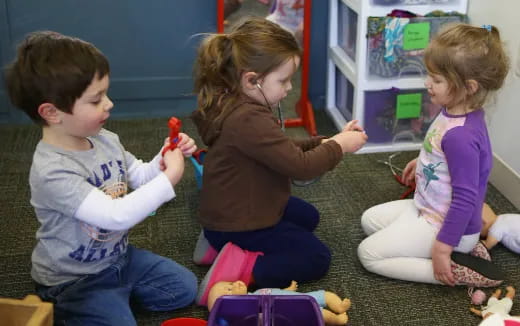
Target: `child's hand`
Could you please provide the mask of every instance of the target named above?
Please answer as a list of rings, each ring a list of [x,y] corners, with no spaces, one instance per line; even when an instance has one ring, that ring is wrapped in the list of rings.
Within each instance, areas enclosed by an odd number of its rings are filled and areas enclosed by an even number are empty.
[[[336,141],[341,147],[343,153],[349,152],[352,153],[357,151],[367,142],[368,136],[364,132],[356,131],[342,131],[329,139]]]
[[[194,140],[186,134],[184,133],[179,133],[179,140],[177,144],[177,148],[179,148],[185,157],[190,157],[197,149],[197,147]]]
[[[432,249],[432,260],[434,276],[437,280],[444,284],[451,286],[455,286],[455,279],[453,274],[451,270],[451,254],[454,248],[449,245],[435,239]]]
[[[408,186],[415,180],[416,167],[417,163],[417,158],[410,161],[403,170],[401,178],[404,183]]]
[[[171,182],[172,186],[175,186],[180,180],[183,174],[184,170],[184,158],[182,152],[177,147],[176,149],[165,152],[162,162],[164,168],[163,171]]]
[[[357,120],[351,120],[344,126],[342,132],[349,131],[355,131],[364,132],[364,128],[359,125],[358,124],[359,121]]]

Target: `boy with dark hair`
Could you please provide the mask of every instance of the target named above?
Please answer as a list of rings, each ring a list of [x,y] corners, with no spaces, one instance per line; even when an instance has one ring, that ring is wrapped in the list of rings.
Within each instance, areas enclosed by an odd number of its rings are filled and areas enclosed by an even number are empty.
[[[54,32],[36,32],[28,35],[20,45],[15,60],[6,70],[6,83],[11,101],[42,127],[42,138],[36,147],[30,173],[31,203],[41,225],[36,234],[37,244],[33,251],[31,275],[37,283],[37,293],[44,300],[53,302],[55,306],[55,323],[70,325],[135,325],[136,321],[129,306],[130,301],[138,303],[146,309],[157,311],[173,310],[190,304],[195,298],[197,287],[195,274],[173,261],[128,244],[128,230],[143,220],[161,205],[175,197],[173,186],[181,179],[184,169],[184,156],[190,156],[197,148],[192,138],[181,133],[177,149],[165,153],[163,158],[159,153],[151,162],[144,163],[123,148],[117,135],[103,128],[113,106],[107,94],[109,83],[109,64],[103,54],[90,43]],[[136,189],[127,196],[127,186]]]

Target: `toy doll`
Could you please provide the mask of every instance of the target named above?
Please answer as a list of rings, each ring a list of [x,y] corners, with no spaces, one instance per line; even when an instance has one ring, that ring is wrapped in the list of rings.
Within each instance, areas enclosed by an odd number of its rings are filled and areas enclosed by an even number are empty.
[[[334,293],[322,290],[310,292],[301,294],[309,295],[316,299],[317,303],[321,308],[323,319],[327,325],[346,325],[348,318],[346,311],[351,307],[351,302],[348,298],[342,299]],[[211,310],[218,297],[225,295],[243,295],[248,294],[247,287],[244,282],[240,281],[230,282],[221,281],[214,284],[209,293],[208,298],[208,310]],[[296,291],[298,287],[297,282],[293,280],[290,286],[284,289],[268,288],[261,289],[249,294],[258,295],[293,295],[300,294]]]
[[[513,304],[513,299],[515,295],[515,290],[511,285],[506,288],[506,294],[504,298],[500,299],[499,298],[501,294],[501,289],[497,289],[488,300],[487,305],[481,310],[475,308],[470,306],[470,311],[479,316],[485,319],[489,317],[494,314],[498,314],[502,318],[506,319],[511,317],[509,314]]]
[[[497,216],[493,210],[486,204],[484,204],[482,215],[483,225],[481,232],[481,237],[484,238],[483,244],[489,249],[493,248],[500,241],[506,248],[520,255],[520,214],[503,214]]]

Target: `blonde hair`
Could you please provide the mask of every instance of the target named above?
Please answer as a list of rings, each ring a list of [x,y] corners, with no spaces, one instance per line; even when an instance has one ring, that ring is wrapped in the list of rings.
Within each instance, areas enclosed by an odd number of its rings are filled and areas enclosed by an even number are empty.
[[[229,34],[213,34],[207,37],[200,46],[196,60],[194,73],[195,85],[194,89],[198,96],[198,110],[205,114],[210,110],[218,110],[218,112],[211,112],[215,120],[219,120],[226,116],[235,107],[241,93],[241,79],[242,73],[251,71],[257,73],[257,78],[262,78],[290,59],[301,55],[301,51],[297,42],[293,35],[276,24],[262,18],[251,17],[234,27]]]
[[[504,50],[499,31],[496,27],[489,25],[485,27],[476,27],[466,24],[455,24],[448,27],[435,36],[425,52],[424,58],[427,69],[431,73],[440,75],[447,79],[450,93],[457,101],[465,103],[472,109],[477,109],[483,105],[491,91],[495,91],[501,88],[509,69],[509,59]],[[475,80],[479,86],[476,92],[466,97],[469,93],[468,80]]]

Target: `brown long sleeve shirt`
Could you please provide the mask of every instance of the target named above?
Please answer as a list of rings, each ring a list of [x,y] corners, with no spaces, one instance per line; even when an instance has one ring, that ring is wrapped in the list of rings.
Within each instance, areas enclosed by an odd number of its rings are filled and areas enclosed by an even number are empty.
[[[204,142],[209,148],[204,160],[203,183],[200,202],[199,221],[202,226],[210,230],[230,232],[239,231],[247,231],[270,227],[278,223],[283,213],[290,195],[290,179],[308,180],[319,176],[335,167],[342,158],[341,147],[334,140],[321,144],[322,136],[298,141],[292,140],[284,134],[269,108],[246,101],[233,110],[221,124],[212,123],[211,118],[195,111],[193,119]]]

